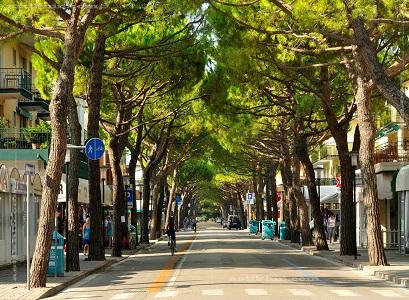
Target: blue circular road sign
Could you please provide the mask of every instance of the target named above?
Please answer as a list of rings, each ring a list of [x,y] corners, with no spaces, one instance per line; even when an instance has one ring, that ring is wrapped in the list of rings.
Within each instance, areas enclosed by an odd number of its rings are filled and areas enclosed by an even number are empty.
[[[87,157],[91,160],[96,160],[100,159],[103,155],[105,150],[105,147],[103,141],[99,138],[91,138],[86,142],[85,146],[85,150]]]

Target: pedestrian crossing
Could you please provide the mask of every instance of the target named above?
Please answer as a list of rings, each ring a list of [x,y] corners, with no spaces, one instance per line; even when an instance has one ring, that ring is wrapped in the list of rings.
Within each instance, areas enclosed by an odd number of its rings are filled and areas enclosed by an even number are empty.
[[[409,291],[403,288],[389,289],[369,289],[365,288],[358,291],[350,289],[327,289],[323,295],[321,291],[315,291],[304,288],[281,288],[278,290],[258,288],[224,289],[221,288],[196,290],[194,289],[181,291],[173,288],[168,288],[159,292],[153,293],[149,293],[145,290],[133,291],[129,290],[118,293],[112,296],[104,295],[96,295],[84,294],[76,296],[74,300],[89,300],[97,298],[115,300],[130,300],[145,298],[148,293],[150,296],[149,299],[155,298],[156,299],[199,299],[201,296],[203,299],[212,298],[214,296],[218,297],[223,296],[235,298],[239,295],[241,300],[247,297],[255,300],[254,296],[265,298],[269,296],[277,296],[282,299],[310,299],[313,297],[317,299],[402,299],[408,298]],[[64,297],[64,293],[49,299],[74,299],[71,297]]]
[[[402,291],[402,294],[400,294],[396,291],[389,289],[372,289],[368,290],[366,289],[360,294],[356,292],[349,289],[328,289],[326,296],[329,297],[338,297],[348,299],[354,297],[367,298],[371,296],[371,292],[373,296],[380,296],[386,298],[403,298],[408,296],[403,294],[407,291]],[[294,296],[299,297],[307,297],[322,296],[322,294],[316,295],[311,291],[307,289],[299,289],[289,288],[287,289],[281,289],[282,293],[288,292],[288,296],[292,299]],[[272,296],[278,294],[275,292],[268,292],[267,290],[259,288],[254,288],[250,289],[244,289],[244,293],[249,296]],[[220,296],[229,295],[222,289],[206,289],[199,291],[192,291],[191,294],[199,293],[203,296]],[[155,298],[174,298],[181,294],[178,290],[168,290],[166,291],[160,292],[155,295]],[[112,300],[116,300],[113,297]]]

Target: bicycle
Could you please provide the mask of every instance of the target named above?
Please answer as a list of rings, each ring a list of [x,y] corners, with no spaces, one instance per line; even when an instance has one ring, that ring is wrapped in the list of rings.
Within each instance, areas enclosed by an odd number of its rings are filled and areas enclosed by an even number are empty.
[[[168,237],[169,241],[168,241],[170,246],[168,247],[170,247],[171,255],[174,256],[175,250],[175,242],[169,235]]]

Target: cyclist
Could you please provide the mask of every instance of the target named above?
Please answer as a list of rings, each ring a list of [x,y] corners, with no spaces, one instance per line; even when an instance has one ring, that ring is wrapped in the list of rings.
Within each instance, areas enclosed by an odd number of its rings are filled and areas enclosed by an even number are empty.
[[[173,217],[170,217],[169,220],[167,227],[167,231],[166,232],[169,237],[174,241],[175,246],[176,248],[176,226]],[[170,245],[170,240],[168,243],[169,247]]]

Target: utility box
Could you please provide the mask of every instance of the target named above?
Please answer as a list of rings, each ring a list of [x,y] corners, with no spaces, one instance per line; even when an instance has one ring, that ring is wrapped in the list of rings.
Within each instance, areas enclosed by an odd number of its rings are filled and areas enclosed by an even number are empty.
[[[56,231],[53,232],[50,253],[48,271],[48,276],[54,276],[63,277],[64,275],[64,236],[63,236]]]

